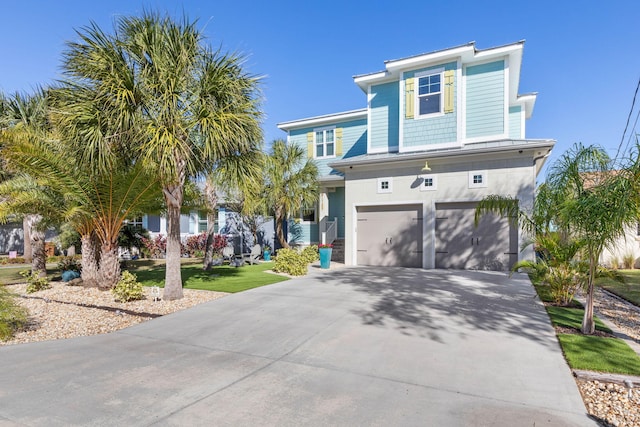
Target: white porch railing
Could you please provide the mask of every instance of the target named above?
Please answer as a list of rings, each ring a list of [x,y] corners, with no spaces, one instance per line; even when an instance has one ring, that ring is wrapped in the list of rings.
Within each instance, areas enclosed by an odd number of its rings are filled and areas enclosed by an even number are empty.
[[[336,240],[337,236],[337,227],[338,219],[336,216],[333,221],[326,221],[325,226],[325,230],[321,234],[321,244],[332,244]]]

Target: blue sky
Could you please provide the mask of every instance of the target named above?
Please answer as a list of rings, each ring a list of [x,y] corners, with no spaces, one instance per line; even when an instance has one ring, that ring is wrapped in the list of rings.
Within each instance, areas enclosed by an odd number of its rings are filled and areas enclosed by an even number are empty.
[[[111,29],[113,20],[119,15],[139,14],[146,7],[179,16],[184,12],[192,19],[197,18],[211,45],[248,55],[247,68],[253,73],[265,76],[263,83],[265,120],[263,128],[266,142],[285,136],[276,126],[278,122],[366,107],[366,95],[353,83],[352,76],[382,70],[384,60],[400,58],[475,41],[478,49],[488,48],[526,39],[519,93],[539,92],[533,116],[527,123],[527,137],[557,139],[552,161],[575,142],[603,145],[613,156],[621,139],[640,72],[640,2],[636,0],[612,0],[608,2],[583,0],[527,1],[442,1],[396,2],[332,0],[314,1],[210,1],[199,0],[139,2],[135,0],[89,1],[4,0],[0,8],[4,19],[0,29],[0,89],[5,92],[31,91],[34,86],[51,82],[59,76],[59,64],[65,41],[75,39],[74,30],[94,21],[104,29]],[[633,128],[637,110],[635,110],[629,128]]]

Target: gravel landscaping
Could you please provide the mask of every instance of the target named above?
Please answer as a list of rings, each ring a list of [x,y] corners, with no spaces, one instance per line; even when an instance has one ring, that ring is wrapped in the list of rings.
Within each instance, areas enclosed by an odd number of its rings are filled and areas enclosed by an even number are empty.
[[[26,284],[12,285],[5,286],[9,291],[19,296],[18,303],[27,308],[30,315],[28,328],[15,334],[11,341],[0,341],[0,346],[93,335],[111,332],[164,315],[195,306],[201,303],[223,297],[226,293],[199,290],[183,289],[184,298],[174,301],[153,301],[152,288],[144,287],[145,299],[125,303],[115,302],[111,292],[79,286],[70,286],[60,282],[51,282],[52,288],[30,294],[26,294]]]
[[[585,380],[578,377],[576,381],[582,395],[587,411],[605,426],[628,427],[640,427],[640,378],[634,377],[626,377],[633,381],[635,389],[633,390],[630,399],[627,388],[621,384],[598,380]],[[595,309],[597,314],[601,319],[605,319],[612,323],[622,332],[640,345],[640,308],[630,304],[597,289],[595,301]]]

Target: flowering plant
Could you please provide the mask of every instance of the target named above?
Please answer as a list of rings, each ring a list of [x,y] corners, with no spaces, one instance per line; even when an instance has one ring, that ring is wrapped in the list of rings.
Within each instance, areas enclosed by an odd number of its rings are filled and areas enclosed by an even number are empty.
[[[331,244],[319,244],[318,247],[319,249],[326,248],[331,248],[334,246]]]

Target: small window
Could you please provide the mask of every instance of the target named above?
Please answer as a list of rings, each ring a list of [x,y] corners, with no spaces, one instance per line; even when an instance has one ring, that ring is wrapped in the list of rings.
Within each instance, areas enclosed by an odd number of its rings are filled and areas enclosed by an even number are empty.
[[[132,219],[127,221],[127,223],[136,228],[142,229],[143,227],[143,220],[142,216]]]
[[[335,128],[334,127],[330,128],[319,129],[315,130],[315,158],[331,157],[335,157]]]
[[[469,171],[469,188],[482,188],[487,187],[487,171]]]
[[[435,191],[437,188],[437,176],[435,175],[423,175],[422,177],[421,175],[422,181],[420,188],[421,191]]]
[[[207,216],[206,212],[202,211],[198,211],[198,231],[199,233],[208,231],[208,223]]]
[[[301,218],[303,222],[314,222],[315,220],[315,209],[303,209],[301,213]]]
[[[442,112],[442,83],[443,77],[442,70],[437,70],[436,72],[432,71],[425,73],[418,74],[416,77],[417,92],[416,90],[416,109],[418,117],[423,116],[440,113]]]
[[[392,179],[391,177],[387,177],[385,178],[378,178],[377,185],[377,192],[380,193],[391,193],[392,191]]]

